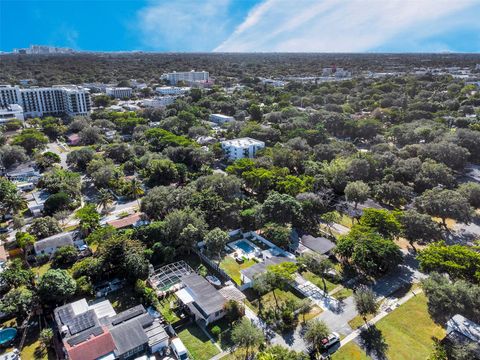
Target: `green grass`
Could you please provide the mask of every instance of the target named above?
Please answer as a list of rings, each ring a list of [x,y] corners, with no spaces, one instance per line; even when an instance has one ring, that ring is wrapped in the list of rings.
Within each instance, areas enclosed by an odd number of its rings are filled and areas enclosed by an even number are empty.
[[[55,351],[51,347],[47,350],[42,350],[39,340],[38,340],[40,332],[38,325],[33,325],[28,328],[24,346],[21,352],[21,359],[27,359],[44,360],[56,359]]]
[[[323,311],[319,306],[315,305],[314,305],[310,311],[310,312],[305,315],[305,322],[307,322],[310,320],[311,320],[322,313]],[[303,315],[299,315],[299,320],[303,322],[304,320]]]
[[[165,298],[160,300],[159,303],[160,301],[159,311],[165,319],[167,321],[170,323],[174,323],[180,319],[174,311],[170,306],[170,303],[176,301],[176,298],[172,293]]]
[[[197,325],[191,324],[181,330],[178,334],[179,337],[182,341],[194,360],[207,360],[220,352],[217,348]]]
[[[302,272],[302,276],[307,280],[311,282],[318,287],[323,290],[324,290],[324,285],[322,280],[321,277],[309,271]],[[327,279],[325,279],[325,281],[327,292],[331,291],[339,285],[334,283],[333,283]]]
[[[48,262],[44,264],[36,267],[32,267],[33,272],[40,277],[48,271],[51,267],[51,262]]]
[[[257,263],[253,260],[245,260],[242,264],[238,264],[235,259],[230,256],[226,256],[219,264],[220,268],[224,270],[232,279],[236,283],[241,286],[240,270],[245,269],[250,267]]]
[[[428,313],[427,304],[427,300],[424,294],[418,294],[385,317],[376,324],[377,329],[380,330],[388,346],[387,353],[388,360],[402,360],[427,359],[433,348],[434,338],[441,339],[445,336],[445,330],[440,326],[434,323]]]
[[[343,213],[337,211],[338,216],[339,214],[339,219],[337,223],[346,227],[351,228],[352,226],[352,218],[349,216]]]
[[[353,295],[353,290],[348,288],[343,287],[343,288],[332,295],[332,296],[338,300],[346,299],[347,298]]]
[[[259,313],[260,304],[263,309],[272,308],[276,307],[275,297],[272,291],[255,300],[250,301],[251,306],[255,313]],[[276,289],[275,292],[279,305],[289,300],[300,301],[301,298],[292,292],[288,290],[284,290]]]
[[[336,352],[332,355],[332,360],[366,360],[371,359],[371,358],[367,356],[363,350],[355,343],[351,341],[341,348]]]

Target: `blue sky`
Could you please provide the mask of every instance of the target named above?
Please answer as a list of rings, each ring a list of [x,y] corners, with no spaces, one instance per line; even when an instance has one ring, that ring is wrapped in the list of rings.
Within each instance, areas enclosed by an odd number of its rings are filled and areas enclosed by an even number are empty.
[[[0,50],[7,51],[32,44],[41,44],[71,47],[82,50],[120,51],[124,50],[167,51],[284,52],[434,52],[445,51],[480,52],[480,0],[168,0],[32,0],[0,0]]]

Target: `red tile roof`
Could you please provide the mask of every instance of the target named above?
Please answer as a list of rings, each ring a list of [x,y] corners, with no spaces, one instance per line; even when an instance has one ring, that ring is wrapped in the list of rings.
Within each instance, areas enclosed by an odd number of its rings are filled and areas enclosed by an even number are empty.
[[[106,223],[118,229],[126,227],[131,226],[141,219],[141,215],[140,213],[136,213],[131,215],[130,215],[121,219],[110,221]]]
[[[97,359],[114,351],[115,349],[115,345],[112,337],[110,333],[106,327],[103,327],[104,333],[98,336],[89,339],[79,344],[74,346],[70,346],[66,341],[64,344],[66,349],[70,360],[93,360]]]

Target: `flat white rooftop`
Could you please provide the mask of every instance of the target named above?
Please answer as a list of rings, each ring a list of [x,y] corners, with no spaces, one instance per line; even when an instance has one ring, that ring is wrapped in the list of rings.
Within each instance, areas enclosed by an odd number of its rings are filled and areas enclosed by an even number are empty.
[[[259,146],[264,146],[264,142],[247,137],[243,138],[240,138],[222,141],[223,146],[230,146],[242,148],[252,146],[258,145]]]

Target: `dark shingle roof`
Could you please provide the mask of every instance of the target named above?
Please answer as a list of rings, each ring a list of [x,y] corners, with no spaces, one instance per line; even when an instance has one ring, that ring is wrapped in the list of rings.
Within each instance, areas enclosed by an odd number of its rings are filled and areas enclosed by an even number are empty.
[[[227,300],[219,293],[220,292],[204,278],[196,273],[193,273],[182,277],[182,281],[189,290],[194,300],[200,311],[201,311],[207,316],[223,309],[223,307]]]
[[[34,247],[36,254],[48,248],[52,247],[56,248],[69,245],[73,245],[74,243],[73,238],[74,240],[74,232],[69,232],[65,233],[60,233],[38,241],[34,243]]]
[[[314,237],[310,235],[303,235],[301,238],[300,243],[311,250],[323,255],[326,254],[332,250],[336,246],[333,242],[326,238],[322,237]]]
[[[276,265],[280,264],[284,262],[294,262],[294,260],[286,257],[272,257],[266,259],[262,262],[256,264],[248,268],[239,271],[243,274],[243,275],[251,280],[257,275],[263,273],[267,272],[267,267],[272,265]]]
[[[111,328],[110,332],[114,341],[116,348],[115,354],[117,357],[131,350],[139,347],[143,345],[148,344],[148,338],[140,322],[136,319],[133,319],[126,322]]]

